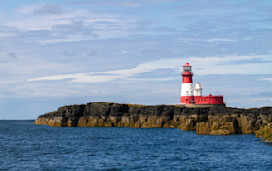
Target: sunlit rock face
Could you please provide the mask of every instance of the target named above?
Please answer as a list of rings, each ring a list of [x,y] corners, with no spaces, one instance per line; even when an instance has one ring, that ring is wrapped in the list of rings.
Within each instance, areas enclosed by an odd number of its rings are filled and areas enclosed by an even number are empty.
[[[188,108],[180,105],[166,105],[148,106],[133,104],[125,104],[102,102],[93,102],[82,105],[73,105],[60,107],[57,111],[51,112],[40,116],[35,120],[35,124],[48,125],[54,127],[121,127],[144,128],[179,128],[185,131],[196,131],[197,134],[204,135],[220,135],[243,134],[255,134],[267,141],[272,141],[272,108],[270,107],[247,109],[230,108],[221,106],[209,107]]]

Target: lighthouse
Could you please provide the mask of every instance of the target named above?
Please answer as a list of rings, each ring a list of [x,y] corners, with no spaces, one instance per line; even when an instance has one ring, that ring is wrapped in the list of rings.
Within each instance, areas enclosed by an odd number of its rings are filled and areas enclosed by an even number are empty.
[[[183,71],[181,75],[182,75],[183,79],[182,80],[181,92],[180,103],[183,104],[188,104],[194,101],[193,84],[193,82],[192,75],[193,77],[192,68],[189,64],[190,63],[186,63],[183,67]]]
[[[183,67],[183,72],[181,73],[182,77],[181,94],[180,99],[180,103],[187,106],[209,106],[220,105],[225,106],[225,104],[223,101],[223,96],[221,95],[217,95],[213,96],[211,93],[209,96],[202,96],[202,87],[201,83],[196,83],[196,85],[197,86],[193,87],[193,76],[192,67],[189,63],[185,63],[185,64]]]

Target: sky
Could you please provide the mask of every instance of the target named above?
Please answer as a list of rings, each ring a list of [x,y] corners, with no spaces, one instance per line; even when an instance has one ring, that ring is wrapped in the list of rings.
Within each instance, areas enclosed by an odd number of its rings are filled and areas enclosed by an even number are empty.
[[[181,76],[182,66],[188,62],[192,65],[194,75],[193,79],[194,83],[201,82],[203,86],[203,95],[214,94],[223,94],[225,103],[229,107],[250,108],[268,106],[272,106],[272,0],[226,0],[222,1],[214,0],[53,0],[12,0],[6,1],[0,0],[0,119],[34,119],[42,114],[57,110],[59,106],[74,104],[82,104],[98,101],[152,105],[167,104],[178,104],[181,90]]]

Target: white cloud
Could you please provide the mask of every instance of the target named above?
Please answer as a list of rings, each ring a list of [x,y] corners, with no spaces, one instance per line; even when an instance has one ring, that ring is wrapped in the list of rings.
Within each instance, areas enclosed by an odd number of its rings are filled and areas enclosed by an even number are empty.
[[[48,37],[44,39],[36,40],[43,44],[55,43],[64,42],[86,40],[90,40],[94,39],[98,37],[102,39],[106,39],[116,37],[121,37],[133,34],[127,30],[137,27],[137,19],[135,18],[125,19],[121,16],[103,12],[92,11],[87,9],[79,9],[75,10],[69,9],[64,9],[58,12],[58,6],[53,4],[41,5],[36,5],[24,7],[17,10],[18,13],[25,14],[20,17],[15,18],[11,20],[4,21],[2,25],[8,27],[26,31],[37,31],[44,30],[52,32],[52,37]],[[68,27],[76,26],[74,24],[81,24],[80,27],[82,27],[72,31],[75,36],[71,36],[70,32],[65,33]],[[91,33],[98,36],[89,36],[86,32]],[[31,15],[34,13],[44,14],[42,15]],[[85,33],[80,33],[81,29],[83,30],[85,29]],[[80,21],[80,23],[75,23],[75,21]],[[76,30],[79,33],[75,33]]]
[[[102,19],[108,19],[109,21],[113,21],[109,15],[101,15],[99,16],[98,14],[92,13],[88,10],[84,9],[80,9],[78,10],[67,10],[64,12],[58,15],[48,15],[26,16],[22,16],[25,18],[18,18],[11,21],[7,21],[7,22],[3,24],[10,27],[15,27],[15,28],[28,31],[43,30],[50,30],[54,29],[54,26],[61,25],[66,25],[73,24],[73,19],[87,18],[89,19],[85,21],[88,23],[88,21],[91,22],[99,21]],[[28,14],[30,13],[38,7],[36,6],[29,6],[31,7],[27,7],[19,9],[18,11],[24,14]]]
[[[205,39],[207,40],[204,39],[203,41],[209,42],[213,43],[211,42],[235,42],[236,40],[229,39],[221,38],[218,38],[214,39]]]
[[[263,102],[268,103],[263,105],[265,105],[269,106],[268,105],[270,106],[272,101],[272,98],[270,97],[258,97],[260,98],[256,97],[258,98],[251,98],[250,100],[254,102]]]
[[[131,53],[125,50],[122,50],[113,54],[118,55],[125,55]]]
[[[116,70],[103,72],[83,73],[62,75],[58,75],[43,77],[38,78],[28,79],[28,81],[33,81],[58,80],[71,79],[71,83],[99,83],[106,82],[118,79],[128,79],[132,80],[136,78],[138,80],[137,74],[152,72],[159,69],[171,69],[180,72],[184,63],[189,62],[196,69],[192,69],[199,75],[218,74],[272,74],[271,67],[271,63],[246,63],[246,61],[258,58],[265,60],[269,60],[269,58],[265,56],[237,56],[232,56],[220,57],[205,57],[207,58],[194,57],[186,59],[182,58],[178,58],[162,59],[149,62],[143,63],[133,68]],[[168,81],[168,79],[160,78],[152,79],[152,78],[146,80],[153,81]],[[245,63],[240,64],[236,64],[237,61],[245,61]]]
[[[78,34],[79,35],[69,35],[64,38],[55,39],[39,40],[37,41],[42,45],[44,45],[56,43],[74,42],[85,41],[94,39],[95,36],[86,36]],[[26,40],[26,42],[33,42],[33,40]],[[36,41],[35,39],[34,42]]]
[[[264,80],[272,82],[272,78],[263,78],[259,80]]]
[[[127,78],[128,81],[169,81],[179,79],[175,77],[166,77],[164,78]]]
[[[67,79],[72,80],[69,82],[78,83],[100,83],[114,80],[119,78],[123,78],[119,75],[115,76],[109,75],[93,75],[99,73],[76,73],[78,74],[74,74],[58,75],[51,76],[36,78],[26,80],[29,82],[34,81],[50,81],[63,80]]]
[[[14,37],[18,35],[19,34],[8,32],[0,32],[0,39],[3,38]]]
[[[224,38],[220,38],[208,39],[194,39],[192,38],[188,39],[184,38],[186,39],[178,39],[177,42],[189,42],[194,41],[207,42],[211,43],[222,42],[235,42],[238,40]]]

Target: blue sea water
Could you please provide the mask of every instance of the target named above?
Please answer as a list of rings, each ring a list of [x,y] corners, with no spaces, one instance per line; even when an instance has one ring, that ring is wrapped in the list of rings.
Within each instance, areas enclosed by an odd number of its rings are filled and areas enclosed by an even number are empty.
[[[0,121],[0,170],[272,170],[272,145],[267,143],[262,142],[253,135],[212,136],[196,135],[194,132],[171,128],[90,128],[53,127],[38,125],[34,125],[32,121]]]

